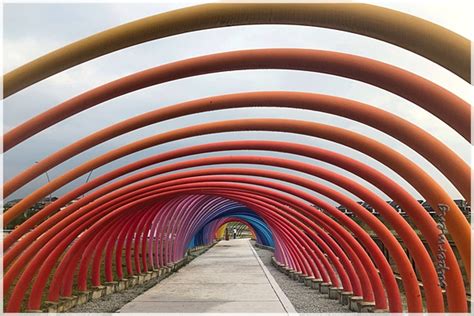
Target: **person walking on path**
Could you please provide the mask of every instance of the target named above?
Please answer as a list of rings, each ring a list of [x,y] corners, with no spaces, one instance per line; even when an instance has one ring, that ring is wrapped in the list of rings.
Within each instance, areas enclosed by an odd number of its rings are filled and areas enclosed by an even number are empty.
[[[233,232],[233,239],[236,239],[237,231],[234,227]]]

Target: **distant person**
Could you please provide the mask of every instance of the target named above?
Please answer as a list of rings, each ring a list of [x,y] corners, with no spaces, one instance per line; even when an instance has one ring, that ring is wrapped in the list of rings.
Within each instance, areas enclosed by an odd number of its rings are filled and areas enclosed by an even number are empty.
[[[237,233],[237,231],[234,227],[233,232],[233,239],[236,239]]]
[[[227,226],[225,229],[225,240],[229,240],[229,232]]]

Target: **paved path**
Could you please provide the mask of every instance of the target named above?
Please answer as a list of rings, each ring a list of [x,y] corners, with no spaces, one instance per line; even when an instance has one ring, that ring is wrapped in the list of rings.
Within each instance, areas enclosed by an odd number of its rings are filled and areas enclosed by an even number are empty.
[[[147,312],[160,313],[185,312],[200,313],[256,313],[260,312],[273,313],[296,313],[290,302],[256,254],[247,238],[227,241],[222,241],[171,276],[121,308],[120,312],[125,313]]]

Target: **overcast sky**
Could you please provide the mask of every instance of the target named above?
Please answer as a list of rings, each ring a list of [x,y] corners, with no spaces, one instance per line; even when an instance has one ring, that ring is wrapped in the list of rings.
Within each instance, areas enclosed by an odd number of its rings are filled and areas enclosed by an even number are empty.
[[[28,119],[76,95],[120,77],[155,66],[196,56],[242,49],[267,48],[303,48],[328,50],[356,54],[392,64],[430,79],[466,100],[471,100],[472,87],[445,69],[413,53],[383,42],[350,33],[312,27],[266,25],[233,27],[194,32],[153,41],[116,52],[80,65],[44,80],[6,99],[3,108],[4,132],[9,130]],[[445,143],[466,161],[470,162],[470,146],[464,139],[434,116],[402,98],[364,83],[328,75],[297,71],[258,70],[254,71],[238,71],[201,76],[175,81],[141,90],[101,104],[64,121],[31,138],[4,155],[4,178],[8,180],[35,162],[44,158],[57,150],[98,130],[136,115],[179,102],[223,94],[253,91],[296,91],[329,94],[361,101],[396,114],[426,130]],[[140,18],[189,5],[189,3],[168,4],[164,3],[130,4],[119,3],[85,4],[29,4],[16,3],[4,5],[4,73],[29,61],[72,42],[108,28]],[[455,198],[460,198],[460,194],[431,164],[406,146],[379,131],[350,120],[323,113],[298,110],[276,109],[239,109],[200,114],[167,121],[134,131],[93,148],[51,170],[49,174],[53,179],[72,167],[110,150],[151,135],[186,126],[212,121],[241,118],[278,117],[308,120],[342,127],[370,136],[397,150],[423,167]],[[319,139],[291,134],[258,132],[243,132],[205,136],[169,143],[125,157],[93,171],[92,178],[120,166],[150,155],[187,145],[234,139],[276,139],[303,143],[334,150],[362,161],[382,171],[397,181],[418,198],[419,194],[407,183],[392,171],[371,158],[346,147]],[[465,1],[419,1],[414,6],[412,1],[370,1],[378,4],[428,19],[471,39],[472,24],[471,19],[472,5]],[[324,163],[291,155],[279,154],[278,156],[307,161],[347,175],[383,195],[369,184],[351,174]],[[6,199],[21,198],[47,182],[46,177],[41,176]],[[85,181],[84,176],[54,193],[59,196]]]

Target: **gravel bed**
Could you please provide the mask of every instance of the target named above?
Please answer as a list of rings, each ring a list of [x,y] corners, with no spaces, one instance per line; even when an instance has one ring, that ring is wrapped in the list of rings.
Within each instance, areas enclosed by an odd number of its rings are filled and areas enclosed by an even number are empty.
[[[260,248],[254,247],[258,255],[267,268],[282,290],[291,302],[298,313],[348,313],[352,312],[347,307],[340,305],[338,301],[328,299],[326,294],[320,294],[316,291],[307,287],[303,284],[290,279],[289,277],[275,268],[271,263],[271,257],[273,256],[273,252]],[[255,245],[253,241],[251,245]]]
[[[132,300],[146,291],[159,283],[158,278],[133,287],[128,289],[125,291],[113,293],[111,294],[75,307],[67,311],[69,313],[112,313],[117,311],[123,306]]]
[[[76,306],[69,310],[65,312],[70,313],[111,313],[116,312],[126,304],[156,285],[164,279],[159,280],[157,279],[150,280],[140,285],[137,285],[124,291],[113,293],[105,296],[98,299],[87,302],[84,304]],[[202,254],[209,249],[203,249],[203,250],[195,252],[193,256],[196,257]],[[179,273],[179,269],[178,271],[174,273]]]

